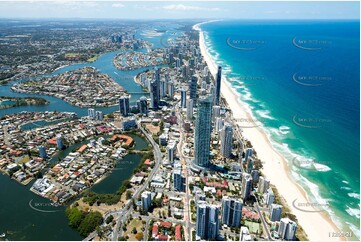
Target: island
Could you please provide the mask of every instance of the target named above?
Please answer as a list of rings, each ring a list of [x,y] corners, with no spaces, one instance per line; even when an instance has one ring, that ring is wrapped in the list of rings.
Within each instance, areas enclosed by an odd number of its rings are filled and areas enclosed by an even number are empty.
[[[67,102],[74,106],[81,107],[106,107],[116,105],[120,96],[121,96],[124,91],[122,87],[118,84],[107,74],[102,74],[96,69],[92,67],[85,67],[73,71],[69,71],[62,74],[46,77],[31,80],[15,84],[11,88],[12,91],[22,93],[38,94],[45,95],[54,96]]]
[[[33,97],[27,97],[23,98],[15,97],[8,97],[0,96],[0,109],[4,109],[9,108],[21,106],[28,106],[32,105],[37,106],[44,106],[49,104],[49,102],[43,98]]]

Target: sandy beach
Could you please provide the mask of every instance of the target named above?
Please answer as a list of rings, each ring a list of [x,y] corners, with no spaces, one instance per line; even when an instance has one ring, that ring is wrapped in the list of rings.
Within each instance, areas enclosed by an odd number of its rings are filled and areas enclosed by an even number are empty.
[[[339,230],[326,212],[320,212],[316,210],[311,206],[306,207],[307,212],[296,209],[292,203],[306,203],[310,202],[307,197],[307,193],[296,182],[291,176],[287,160],[278,153],[273,147],[266,134],[262,128],[255,125],[253,128],[242,128],[242,135],[251,142],[258,156],[263,163],[263,167],[262,172],[266,178],[270,179],[271,184],[275,185],[280,193],[287,203],[292,212],[297,218],[299,223],[303,228],[308,236],[309,240],[316,241],[342,240],[342,238],[334,237],[330,237],[330,233],[339,231]],[[240,100],[238,95],[232,89],[229,83],[222,78],[221,93],[226,100],[232,112],[234,118],[238,120],[254,120],[251,114],[246,111]],[[204,39],[203,33],[199,28],[199,23],[192,28],[199,31],[199,39],[200,49],[212,75],[215,76],[218,68],[207,51]]]

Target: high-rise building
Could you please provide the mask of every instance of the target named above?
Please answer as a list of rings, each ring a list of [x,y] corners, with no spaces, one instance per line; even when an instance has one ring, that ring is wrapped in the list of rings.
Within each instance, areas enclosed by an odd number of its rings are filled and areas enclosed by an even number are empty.
[[[160,100],[160,69],[156,67],[154,73],[154,79],[156,83],[156,91],[158,103]]]
[[[88,111],[88,115],[89,119],[95,119],[95,110],[93,108],[89,108]]]
[[[250,197],[250,193],[252,189],[252,179],[250,175],[251,174],[244,173],[242,179],[242,196],[245,201],[249,199]]]
[[[151,98],[150,104],[150,108],[153,109],[158,109],[159,107],[159,101],[157,92],[158,88],[157,87],[157,83],[154,79],[152,82],[151,80],[150,87],[150,100]]]
[[[244,148],[244,144],[242,140],[239,140],[239,159],[240,163],[242,163],[242,159]]]
[[[127,117],[130,109],[129,104],[129,97],[125,96],[123,96],[119,98],[119,111],[121,115],[125,117],[126,115]]]
[[[187,102],[187,120],[192,120],[193,116],[193,107],[194,107],[193,103],[193,99],[189,99]]]
[[[232,150],[233,136],[233,131],[232,126],[230,123],[226,123],[223,128],[221,132],[221,143],[220,152],[222,156],[226,158],[230,158]]]
[[[180,90],[181,94],[181,108],[186,108],[187,104],[187,92],[185,88],[183,88]]]
[[[227,225],[231,227],[239,227],[241,222],[242,212],[243,203],[239,200],[237,198],[223,197],[222,202],[222,223]]]
[[[173,182],[174,190],[181,192],[184,192],[185,190],[184,182],[184,178],[183,178],[181,169],[177,168],[179,169],[174,169],[173,176]]]
[[[101,121],[103,120],[103,112],[101,111],[96,111],[95,115],[95,119]]]
[[[219,234],[219,211],[218,207],[214,205],[210,205],[204,202],[200,203],[199,202],[197,206],[196,225],[196,235],[200,237],[203,240],[216,240]]]
[[[197,79],[198,79],[196,75],[195,76],[194,74],[189,82],[189,93],[190,99],[194,100],[193,101],[193,105],[195,106],[197,101]]]
[[[222,129],[224,125],[224,121],[221,117],[217,117],[219,118],[216,118],[215,127],[215,131],[218,135],[219,133]]]
[[[149,210],[151,206],[151,192],[147,191],[146,191],[142,193],[141,198],[142,204],[144,211],[149,211]]]
[[[214,101],[215,99],[214,105],[220,105],[220,99],[221,83],[222,67],[220,66],[218,66],[218,70],[215,83],[215,97]]]
[[[217,117],[220,117],[220,106],[213,106],[212,118],[213,122]]]
[[[296,222],[293,221],[288,218],[282,218],[280,221],[280,223],[278,233],[280,239],[289,240],[295,240],[295,237],[297,226]]]
[[[200,98],[198,105],[198,110],[195,127],[195,135],[194,155],[195,159],[194,162],[197,166],[204,167],[209,167],[210,163],[209,161],[210,147],[211,122],[212,110],[212,101],[210,96],[205,96],[207,97]]]
[[[172,143],[168,144],[166,148],[167,154],[167,159],[169,163],[173,164],[174,160],[174,154],[176,149],[176,145],[175,143]]]
[[[148,107],[147,104],[147,98],[145,96],[141,96],[139,100],[137,100],[137,105],[140,113],[143,114],[147,114]]]
[[[262,176],[260,176],[259,179],[257,192],[261,193],[265,193],[268,189],[270,184],[270,181]]]
[[[167,90],[166,89],[166,84],[164,80],[161,80],[160,83],[160,98],[164,98],[166,95]]]
[[[38,147],[39,151],[39,156],[44,159],[46,159],[48,156],[46,152],[46,150],[44,146],[40,146]]]
[[[245,152],[245,161],[244,161],[247,165],[248,162],[248,158],[249,160],[252,156],[253,152],[253,148],[247,148]]]
[[[59,134],[56,136],[56,140],[57,146],[59,150],[63,150],[65,147],[63,143],[61,134]]]
[[[213,83],[211,83],[209,87],[209,94],[212,95],[212,101],[214,105],[215,99],[215,87]]]
[[[270,220],[274,222],[279,221],[280,221],[282,213],[282,206],[278,204],[272,204],[270,210]]]
[[[274,203],[275,196],[274,195],[272,188],[268,188],[266,196],[266,205],[269,206]]]
[[[251,173],[253,183],[256,184],[259,182],[259,170],[252,170]]]
[[[249,156],[248,161],[246,164],[246,169],[247,173],[251,173],[252,169],[253,171],[254,166],[254,162],[252,158],[250,157]]]
[[[171,99],[175,98],[174,97],[174,91],[175,93],[174,85],[173,81],[169,81],[168,84],[168,97]]]

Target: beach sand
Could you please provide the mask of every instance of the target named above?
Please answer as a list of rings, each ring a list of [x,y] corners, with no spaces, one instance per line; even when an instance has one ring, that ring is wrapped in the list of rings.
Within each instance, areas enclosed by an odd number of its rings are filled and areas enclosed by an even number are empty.
[[[316,241],[345,240],[341,238],[330,237],[330,233],[339,231],[339,230],[326,212],[318,212],[311,205],[304,208],[307,212],[296,209],[292,204],[305,203],[309,202],[306,192],[296,182],[291,176],[287,160],[278,153],[273,147],[264,131],[261,127],[256,126],[252,128],[242,128],[242,135],[251,142],[256,152],[258,157],[263,163],[263,167],[262,172],[266,178],[270,179],[271,184],[275,185],[281,195],[285,200],[294,215],[296,215],[298,222],[303,228],[308,236],[309,240]],[[247,112],[236,93],[232,89],[230,85],[222,77],[221,94],[226,100],[234,118],[242,120],[254,120],[251,114]],[[215,76],[217,71],[216,65],[207,51],[204,39],[203,32],[199,29],[199,25],[195,25],[194,29],[199,31],[199,42],[201,52],[205,60],[212,75]]]

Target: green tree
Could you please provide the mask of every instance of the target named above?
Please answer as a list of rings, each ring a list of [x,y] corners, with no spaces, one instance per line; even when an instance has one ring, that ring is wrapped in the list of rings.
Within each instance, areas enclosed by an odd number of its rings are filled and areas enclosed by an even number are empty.
[[[102,223],[103,219],[101,214],[98,212],[90,212],[85,216],[84,220],[82,220],[78,228],[79,233],[83,236],[87,236],[90,233],[95,230],[97,226],[98,226]]]

